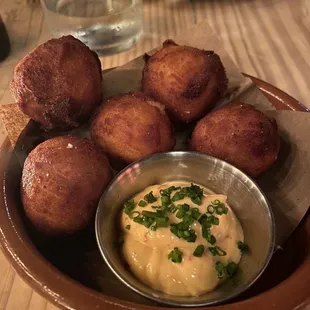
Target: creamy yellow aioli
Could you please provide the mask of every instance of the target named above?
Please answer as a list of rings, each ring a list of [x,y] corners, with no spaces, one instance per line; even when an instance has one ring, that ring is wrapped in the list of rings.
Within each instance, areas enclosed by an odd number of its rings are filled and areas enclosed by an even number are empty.
[[[209,244],[202,236],[201,230],[201,226],[197,220],[190,227],[196,231],[197,237],[195,242],[191,243],[179,238],[170,232],[170,223],[179,223],[181,220],[171,213],[166,213],[169,218],[169,227],[159,228],[155,231],[153,231],[140,224],[136,223],[126,214],[122,211],[121,224],[124,235],[123,254],[125,259],[129,265],[131,270],[136,277],[146,284],[158,290],[172,295],[185,296],[197,296],[214,290],[222,281],[218,277],[215,267],[216,262],[219,261],[226,265],[230,262],[238,264],[241,258],[241,253],[237,246],[238,241],[244,241],[243,230],[237,218],[231,209],[227,204],[227,196],[210,194],[210,191],[202,186],[199,187],[204,188],[204,194],[202,200],[202,204],[199,206],[195,204],[187,197],[174,203],[175,205],[187,203],[191,208],[198,208],[202,214],[207,212],[207,208],[213,200],[219,199],[229,210],[227,214],[220,215],[216,215],[219,219],[219,226],[213,225],[211,228],[211,232],[215,237],[217,241],[214,245]],[[132,198],[136,204],[134,211],[156,211],[151,207],[161,205],[160,194],[160,190],[165,189],[171,186],[177,186],[186,187],[192,185],[187,182],[171,182],[160,185],[150,186]],[[168,259],[168,255],[176,246],[183,254],[181,263],[174,263]],[[150,191],[153,191],[153,195],[157,198],[156,202],[148,204],[143,208],[138,206],[139,201],[143,199]],[[227,256],[214,256],[209,252],[208,247],[218,246],[226,252]],[[197,246],[202,244],[206,247],[202,257],[195,257],[193,254]],[[126,225],[130,225],[130,230],[126,229]],[[171,196],[176,192],[172,192]]]

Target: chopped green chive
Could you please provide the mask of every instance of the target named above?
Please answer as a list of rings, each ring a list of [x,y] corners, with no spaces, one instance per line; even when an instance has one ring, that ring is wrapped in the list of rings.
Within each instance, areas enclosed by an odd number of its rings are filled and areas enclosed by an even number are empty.
[[[202,201],[200,197],[194,197],[196,198],[192,198],[191,200],[194,204],[199,205],[201,205]]]
[[[238,265],[235,263],[234,262],[230,262],[226,267],[227,273],[229,277],[232,277],[234,275],[238,268]]]
[[[212,225],[219,225],[219,218],[218,218],[213,215],[209,216],[211,217],[211,221]]]
[[[182,204],[184,205],[180,205],[176,206],[178,207],[178,212],[176,213],[176,217],[180,219],[184,217],[187,211],[188,212],[190,208],[191,207],[187,204]]]
[[[227,214],[228,212],[228,208],[224,205],[226,204],[221,203],[219,204],[215,207],[216,214],[217,213],[219,215]]]
[[[151,230],[154,231],[156,231],[157,228],[156,225],[152,225],[154,226],[151,226]]]
[[[208,218],[206,214],[204,214],[199,218],[198,222],[202,225],[204,221]]]
[[[174,263],[181,263],[182,261],[182,252],[176,247],[177,248],[173,248],[175,249],[171,251],[168,255],[168,259],[169,259]]]
[[[192,230],[189,230],[189,235],[182,238],[184,239],[188,242],[193,243],[196,241],[197,237],[197,236],[194,230],[190,229]]]
[[[156,218],[156,227],[168,227],[169,218],[167,217],[159,217],[161,218]]]
[[[171,203],[170,196],[166,195],[162,195],[161,198],[161,202],[163,207],[168,207]]]
[[[225,267],[224,264],[218,261],[219,262],[216,262],[215,268],[218,274],[218,278],[221,279],[223,279],[227,277],[227,272]]]
[[[179,208],[176,206],[172,204],[169,206],[169,212],[172,213],[176,213],[174,212],[178,211]]]
[[[228,209],[224,204],[223,214],[227,215],[226,214],[228,213]]]
[[[198,209],[199,208],[192,208],[191,210],[191,214],[194,219],[194,220],[198,220],[200,218],[201,214]]]
[[[160,190],[160,194],[162,195],[166,195],[171,196],[169,195],[173,192],[171,191],[175,191],[181,189],[181,187],[178,187],[172,186],[166,189]]]
[[[171,223],[170,231],[179,238],[185,239],[188,242],[195,242],[197,238],[196,232],[192,229],[190,229],[190,224],[187,223],[183,221],[177,224],[173,223],[172,225]]]
[[[229,278],[233,276],[238,269],[238,265],[236,263],[232,262],[228,263],[226,267],[225,266],[224,264],[218,261],[219,262],[216,262],[215,268],[218,274],[218,278],[220,279],[224,279],[228,277]]]
[[[145,207],[147,204],[147,202],[143,200],[140,200],[138,204],[140,207]]]
[[[148,202],[148,203],[152,203],[156,201],[157,200],[154,196],[152,190],[151,192],[144,196],[144,200]]]
[[[185,194],[180,191],[178,192],[176,192],[173,196],[171,200],[174,202],[180,200],[184,199],[185,195]]]
[[[210,247],[208,248],[212,255],[215,256],[226,256],[227,254],[224,250],[217,246],[213,247]]]
[[[143,217],[139,216],[135,217],[134,216],[133,221],[139,224],[143,224]]]
[[[132,225],[126,225],[125,229],[126,228],[128,230],[130,230],[131,226]]]
[[[201,201],[203,194],[203,188],[200,188],[199,186],[192,184],[190,185],[192,186],[183,188],[184,191],[187,197],[188,195],[189,199],[190,197],[192,202],[198,205],[201,205]]]
[[[142,215],[153,218],[157,219],[156,218],[164,217],[165,215],[165,213],[164,212],[160,210],[156,210],[156,212],[148,211],[142,211]]]
[[[211,203],[216,206],[220,204],[221,203],[220,200],[217,199],[212,202]]]
[[[144,215],[142,224],[147,228],[149,228],[154,222],[155,221],[154,218],[149,217],[145,216]]]
[[[160,195],[165,195],[170,196],[169,188],[161,190],[160,191]]]
[[[202,234],[203,238],[204,238],[212,245],[214,245],[216,243],[216,239],[211,233],[209,228],[206,228],[202,227]]]
[[[219,216],[220,215],[224,214],[224,208],[220,205],[216,207],[216,212]]]
[[[238,241],[237,244],[238,248],[242,254],[250,252],[249,251],[249,246],[241,241]]]
[[[133,199],[131,200],[130,200],[124,203],[124,211],[128,216],[135,207],[135,204]]]
[[[193,253],[194,256],[197,257],[202,257],[202,256],[204,252],[204,245],[199,245],[199,247],[198,245]]]
[[[201,222],[202,230],[202,234],[203,238],[204,238],[212,245],[214,245],[216,242],[216,238],[211,234],[210,229],[212,225],[212,216],[208,217],[205,214],[199,219],[200,224]],[[205,215],[205,217],[203,216]]]

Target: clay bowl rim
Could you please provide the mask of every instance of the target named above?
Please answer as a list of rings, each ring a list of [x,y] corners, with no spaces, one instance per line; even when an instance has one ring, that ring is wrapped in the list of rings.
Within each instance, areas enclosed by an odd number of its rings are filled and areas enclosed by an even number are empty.
[[[4,191],[2,191],[1,200],[0,223],[0,241],[4,254],[19,275],[35,290],[57,306],[63,309],[87,309],[97,306],[97,309],[115,310],[126,309],[157,309],[157,307],[136,304],[131,302],[123,301],[110,296],[106,296],[99,292],[86,287],[62,273],[55,267],[40,255],[31,243],[27,244],[21,239],[17,230],[12,226],[12,222],[8,216],[5,202]],[[257,301],[274,302],[278,300],[277,296],[283,296],[289,289],[292,294],[296,293],[295,299],[285,303],[288,308],[283,308],[283,304],[273,309],[288,310],[303,305],[307,305],[310,301],[309,293],[300,290],[300,288],[309,286],[308,280],[304,276],[310,269],[310,257],[307,257],[293,273],[286,279],[273,288],[253,297],[234,303],[216,307],[200,308],[203,309],[216,309],[220,310],[231,309],[245,310],[254,306],[260,305]],[[276,109],[310,112],[305,106],[289,95],[275,87],[261,80],[245,74],[247,77],[251,78],[256,85],[272,102]],[[6,171],[9,154],[6,150],[10,148],[10,144],[8,138],[3,144],[0,151],[1,161],[1,173],[0,177],[1,182],[5,182],[4,175]],[[308,221],[304,221],[302,225],[306,225]],[[158,309],[169,309],[163,307]],[[306,219],[309,219],[309,212]],[[80,296],[77,301],[76,296]],[[265,306],[270,305],[267,302]],[[57,281],[55,281],[57,275]]]

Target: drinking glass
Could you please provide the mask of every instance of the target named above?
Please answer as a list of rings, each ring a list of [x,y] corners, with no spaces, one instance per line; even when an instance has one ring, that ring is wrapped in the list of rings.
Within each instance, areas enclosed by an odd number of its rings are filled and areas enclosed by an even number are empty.
[[[142,0],[41,0],[45,15],[45,19],[53,36],[57,37],[70,34],[83,42],[98,53],[115,53],[129,48],[134,45],[141,36],[143,32],[143,7]]]

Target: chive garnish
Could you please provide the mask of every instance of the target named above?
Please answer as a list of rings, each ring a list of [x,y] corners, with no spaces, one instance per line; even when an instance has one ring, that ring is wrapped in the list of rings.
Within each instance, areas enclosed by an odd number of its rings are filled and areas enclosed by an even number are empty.
[[[174,213],[179,210],[179,207],[176,206],[172,204],[168,207],[170,208],[168,209],[170,213]]]
[[[194,230],[192,229],[190,230],[189,231],[189,236],[183,237],[187,242],[195,243],[194,242],[196,241],[197,237],[197,236]]]
[[[218,261],[217,263],[216,261],[215,268],[218,274],[218,278],[221,279],[223,279],[227,277],[227,272],[225,267],[224,264]]]
[[[215,256],[226,256],[227,254],[224,250],[217,246],[213,247],[210,247],[208,248],[212,255]]]
[[[185,194],[183,192],[179,191],[175,193],[171,199],[174,203],[175,202],[179,200],[181,200],[185,198]]]
[[[202,201],[200,197],[194,197],[196,198],[192,198],[191,200],[194,204],[201,205]]]
[[[218,261],[219,262],[216,262],[215,268],[218,274],[218,278],[220,279],[224,279],[228,277],[229,278],[233,276],[238,269],[238,265],[236,263],[232,262],[228,263],[226,267],[225,266],[224,264]]]
[[[220,215],[224,214],[224,209],[222,205],[218,205],[216,208],[216,212],[219,216]]]
[[[211,245],[214,245],[216,242],[216,238],[211,234],[210,229],[211,228],[209,228],[204,224],[207,222],[203,222],[202,227],[202,234],[203,238],[207,240]]]
[[[198,209],[199,208],[192,208],[191,210],[192,218],[193,216],[194,220],[198,220],[200,218],[201,214]]]
[[[172,186],[166,189],[160,190],[160,194],[162,195],[166,195],[171,196],[169,195],[173,192],[171,191],[175,191],[181,189],[181,187],[178,187]]]
[[[144,200],[148,202],[148,203],[152,203],[156,201],[157,200],[154,196],[152,190],[151,192],[144,196]]]
[[[180,219],[184,217],[187,211],[188,212],[190,208],[191,207],[187,204],[182,204],[184,205],[180,205],[176,206],[178,207],[178,212],[176,213],[176,217]]]
[[[135,217],[134,216],[133,221],[139,224],[143,224],[143,217],[139,216]]]
[[[199,245],[199,247],[198,245],[193,253],[194,256],[197,257],[202,257],[202,256],[204,252],[204,245]]]
[[[169,218],[167,217],[158,217],[160,218],[156,218],[156,227],[168,227]]]
[[[184,217],[183,221],[176,224],[176,223],[171,224],[170,231],[179,238],[181,238],[187,241],[188,242],[195,242],[197,237],[196,232],[192,229],[190,229],[190,225],[192,224],[193,219],[190,220],[185,218]]]
[[[238,268],[238,265],[236,263],[232,262],[230,262],[226,267],[227,273],[229,277],[232,277],[234,275]]]
[[[143,200],[140,200],[138,204],[140,207],[145,207],[147,204],[147,202]]]
[[[203,194],[203,188],[198,187],[200,186],[195,185],[192,183],[190,187],[187,187],[183,188],[184,191],[187,197],[188,195],[189,199],[190,197],[192,202],[200,206],[202,201],[201,201]]]
[[[216,213],[219,215],[227,214],[228,212],[228,208],[222,203],[221,203],[217,205],[215,209]]]
[[[220,204],[221,203],[220,200],[217,199],[212,202],[211,203],[216,206]]]
[[[145,216],[143,218],[143,225],[147,228],[149,228],[154,222],[155,221],[154,218],[149,217]]]
[[[164,217],[165,215],[165,213],[164,212],[160,210],[156,210],[156,212],[148,211],[142,211],[142,215],[153,218],[157,219],[156,218]]]
[[[199,218],[198,222],[202,225],[202,223],[203,223],[206,218],[207,220],[207,216],[208,215],[204,214]]]
[[[249,251],[249,246],[241,241],[238,241],[237,244],[238,248],[242,254],[250,252]]]
[[[135,207],[135,204],[133,199],[131,199],[124,203],[124,212],[128,215],[130,214]]]
[[[211,217],[211,221],[212,225],[219,225],[219,218],[218,218],[213,215],[209,216]]]
[[[176,247],[175,246],[174,250],[171,251],[168,255],[168,260],[169,258],[172,262],[177,263],[181,263],[182,261],[182,252]]]
[[[161,202],[163,207],[168,207],[171,203],[170,196],[168,195],[162,195],[161,198]]]
[[[131,226],[132,225],[126,225],[125,229],[126,228],[128,230],[130,230]]]

